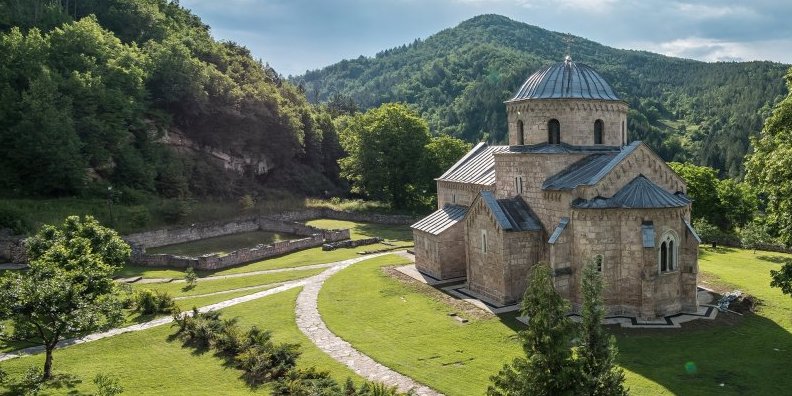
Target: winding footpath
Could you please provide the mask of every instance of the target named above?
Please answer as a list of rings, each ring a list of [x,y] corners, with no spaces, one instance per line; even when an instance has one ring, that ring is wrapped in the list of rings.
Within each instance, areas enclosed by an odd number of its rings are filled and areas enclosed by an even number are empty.
[[[259,299],[301,286],[303,291],[298,295],[295,309],[297,326],[318,348],[340,363],[345,365],[361,376],[369,380],[378,381],[397,388],[404,392],[412,390],[421,396],[442,396],[442,394],[373,360],[368,356],[358,351],[348,343],[330,331],[322,320],[317,304],[319,291],[326,280],[341,270],[361,261],[389,254],[407,255],[401,252],[390,252],[369,255],[332,263],[293,268],[291,270],[300,269],[329,268],[319,274],[306,278],[282,283],[278,286],[255,293],[231,299],[199,308],[199,312],[206,312],[216,310]],[[57,349],[99,340],[121,334],[146,330],[173,322],[173,317],[163,317],[148,322],[88,335],[84,337],[64,340],[58,343]],[[0,362],[16,358],[45,352],[41,345],[6,353],[0,353]],[[255,275],[262,273],[282,272],[290,269],[280,269],[276,270],[258,271],[252,273],[228,275],[223,277],[235,277]],[[206,294],[211,295],[232,292],[261,286]],[[186,315],[193,314],[188,311]]]
[[[330,331],[324,323],[318,310],[318,294],[324,282],[331,276],[354,263],[336,265],[316,276],[310,278],[297,298],[296,309],[296,320],[298,328],[321,350],[337,361],[347,366],[359,375],[373,381],[378,381],[388,385],[398,387],[400,391],[406,392],[412,389],[420,396],[437,396],[442,395],[434,390],[375,361],[371,358],[357,350],[348,343]],[[373,255],[366,258],[377,257]]]

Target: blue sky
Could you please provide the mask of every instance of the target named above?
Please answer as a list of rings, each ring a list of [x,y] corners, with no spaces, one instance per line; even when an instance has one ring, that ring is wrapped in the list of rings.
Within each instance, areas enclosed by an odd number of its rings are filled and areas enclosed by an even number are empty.
[[[642,49],[669,55],[708,61],[763,60],[792,63],[792,0],[694,0],[684,1],[662,0],[556,0],[550,1],[528,0],[200,0],[181,0],[181,4],[190,9],[212,27],[212,34],[219,39],[235,41],[249,48],[255,57],[263,59],[283,75],[296,75],[350,58],[373,55],[382,50],[424,38],[476,15],[488,13],[501,14],[516,20],[554,31],[574,34],[617,48]]]

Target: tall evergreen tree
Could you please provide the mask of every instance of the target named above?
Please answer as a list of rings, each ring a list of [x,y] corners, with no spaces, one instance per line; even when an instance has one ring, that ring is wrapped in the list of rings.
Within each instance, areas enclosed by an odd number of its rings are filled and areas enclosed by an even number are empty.
[[[569,304],[556,292],[552,279],[552,270],[547,264],[539,263],[532,269],[528,287],[525,293],[520,312],[528,318],[528,328],[518,333],[526,357],[518,357],[510,364],[505,365],[496,376],[491,377],[492,383],[487,392],[488,396],[556,396],[580,394],[580,367],[574,359],[571,347],[576,334],[576,326],[567,315],[569,311]]]
[[[583,386],[580,393],[591,396],[612,396],[627,395],[627,391],[624,387],[624,375],[623,370],[616,366],[616,357],[618,353],[614,337],[608,334],[601,324],[605,315],[605,311],[602,294],[603,290],[603,281],[602,276],[593,263],[589,263],[584,267],[582,287],[583,297],[581,336],[581,344],[578,349],[579,360],[583,377]]]

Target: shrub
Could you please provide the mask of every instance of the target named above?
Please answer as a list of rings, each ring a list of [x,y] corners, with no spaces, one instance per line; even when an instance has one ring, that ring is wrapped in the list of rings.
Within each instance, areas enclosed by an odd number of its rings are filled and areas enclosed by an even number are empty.
[[[31,396],[38,395],[42,389],[44,382],[43,378],[44,374],[43,369],[38,366],[30,366],[25,372],[18,383],[14,387],[14,393],[18,394],[22,394],[26,396]]]
[[[0,369],[0,385],[4,385],[7,380],[8,376],[6,372],[1,368]]]
[[[252,195],[248,194],[246,194],[240,198],[239,203],[243,210],[249,210],[254,208],[256,203],[256,202]]]
[[[176,312],[178,309],[172,296],[166,292],[160,291],[159,290],[153,291],[149,289],[143,289],[136,292],[135,303],[137,310],[143,314],[167,314]]]
[[[295,367],[299,353],[297,344],[283,344],[271,345],[266,346],[258,345],[251,345],[234,358],[238,368],[242,369],[245,373],[244,375],[249,384],[256,385],[269,381],[278,379],[282,377]]]
[[[175,223],[188,217],[192,211],[192,202],[188,200],[173,199],[171,200],[164,201],[160,208],[160,213],[163,219],[171,223]]]
[[[151,217],[148,209],[144,206],[133,206],[128,209],[129,223],[132,227],[141,228],[146,227],[149,223],[151,221]]]
[[[195,287],[197,283],[198,277],[198,276],[193,267],[189,267],[185,270],[184,274],[184,278],[187,284],[185,288],[189,290]]]
[[[291,370],[274,386],[272,396],[302,396],[325,395],[353,395],[357,394],[348,392],[350,382],[352,392],[356,392],[354,385],[349,378],[343,392],[335,380],[331,377],[327,371],[317,371],[315,367],[304,370]]]
[[[32,231],[33,227],[25,216],[24,212],[12,207],[0,207],[0,229],[8,228],[15,234],[21,235],[26,234]]]
[[[94,377],[93,382],[97,388],[97,396],[114,396],[122,393],[124,389],[119,383],[119,382],[116,378],[100,373]]]
[[[176,324],[179,328],[178,335],[188,343],[200,348],[206,348],[210,347],[213,341],[218,339],[223,330],[226,325],[220,318],[220,313],[216,311],[201,313],[194,307],[192,311],[192,315],[174,315]]]

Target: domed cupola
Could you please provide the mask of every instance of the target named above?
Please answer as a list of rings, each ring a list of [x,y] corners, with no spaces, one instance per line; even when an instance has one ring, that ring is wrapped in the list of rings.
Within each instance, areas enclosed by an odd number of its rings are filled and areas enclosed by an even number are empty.
[[[531,75],[511,99],[505,102],[508,120],[509,145],[532,145],[546,143],[553,145],[563,144],[586,147],[591,146],[605,146],[616,147],[628,144],[626,126],[628,104],[617,96],[609,84],[593,69],[585,64],[573,62],[568,55],[563,62],[542,69]]]
[[[568,55],[564,62],[558,63],[542,69],[531,75],[509,101],[519,101],[529,99],[584,99],[607,100],[620,100],[608,83],[592,68],[584,64],[573,62]]]

